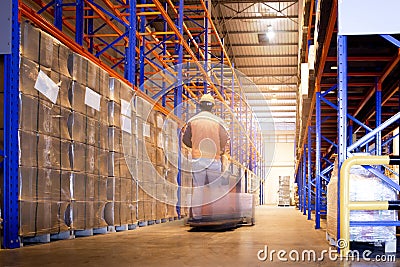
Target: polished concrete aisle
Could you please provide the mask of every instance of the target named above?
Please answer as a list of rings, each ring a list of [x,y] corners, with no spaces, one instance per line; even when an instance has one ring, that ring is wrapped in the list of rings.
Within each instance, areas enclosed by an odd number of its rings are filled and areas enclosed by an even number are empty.
[[[54,242],[48,244],[36,245],[13,250],[0,250],[0,266],[70,266],[74,267],[83,266],[236,266],[281,266],[289,264],[296,266],[350,266],[339,261],[331,261],[326,254],[324,262],[304,261],[296,262],[289,259],[288,254],[283,255],[289,262],[279,261],[277,254],[273,254],[273,261],[269,258],[264,261],[258,259],[257,253],[261,258],[265,257],[265,253],[258,253],[267,246],[269,254],[272,250],[284,250],[288,253],[292,250],[297,250],[301,256],[303,250],[314,250],[318,253],[323,250],[328,250],[329,246],[325,240],[325,230],[314,230],[314,221],[307,221],[305,216],[292,207],[283,208],[279,207],[261,206],[256,209],[256,225],[252,227],[241,227],[230,231],[210,232],[190,231],[189,227],[183,225],[183,221],[178,221],[145,227],[130,231]],[[365,266],[365,263],[353,263],[351,266]],[[393,263],[384,266],[397,266]],[[382,264],[378,265],[371,264],[368,266],[382,266]]]

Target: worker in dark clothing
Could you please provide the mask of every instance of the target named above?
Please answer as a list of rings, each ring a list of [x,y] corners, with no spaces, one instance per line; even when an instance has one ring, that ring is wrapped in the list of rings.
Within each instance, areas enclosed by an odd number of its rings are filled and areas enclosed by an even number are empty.
[[[209,94],[204,94],[200,100],[200,106],[201,112],[190,119],[184,132],[183,139],[183,143],[192,149],[192,162],[193,184],[192,212],[193,216],[192,220],[199,221],[202,219],[202,205],[207,204],[203,197],[206,178],[208,179],[208,184],[211,184],[221,176],[221,155],[223,155],[228,139],[228,133],[221,118],[213,114],[212,110],[215,104],[214,98]]]

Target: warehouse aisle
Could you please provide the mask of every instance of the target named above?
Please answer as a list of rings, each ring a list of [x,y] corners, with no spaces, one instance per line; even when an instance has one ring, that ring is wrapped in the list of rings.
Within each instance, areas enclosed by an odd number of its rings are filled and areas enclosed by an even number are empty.
[[[262,258],[266,254],[258,252],[268,246],[268,254],[273,250],[277,251],[284,249],[288,253],[292,250],[296,250],[301,254],[305,250],[315,250],[319,256],[321,250],[328,250],[329,246],[325,240],[325,230],[315,231],[313,221],[307,221],[301,213],[292,207],[286,208],[264,206],[256,208],[256,225],[252,227],[242,227],[231,231],[219,232],[200,232],[192,231],[180,221],[145,227],[131,231],[55,242],[47,244],[32,246],[14,250],[0,250],[0,266],[142,266],[282,266],[290,263],[295,266],[348,266],[338,262],[332,262],[326,254],[325,262],[295,262],[285,255],[289,262],[282,262],[278,260],[277,253],[273,254],[273,262],[269,258],[264,261],[258,259],[257,253]],[[365,266],[365,263],[354,263],[350,266]],[[395,266],[395,263],[384,265],[385,266]],[[383,266],[371,264],[370,266]]]

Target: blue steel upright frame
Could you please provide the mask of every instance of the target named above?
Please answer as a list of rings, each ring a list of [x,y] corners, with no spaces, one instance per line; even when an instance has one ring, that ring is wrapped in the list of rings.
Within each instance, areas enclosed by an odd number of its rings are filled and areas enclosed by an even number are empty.
[[[6,248],[16,248],[20,247],[19,234],[19,208],[18,204],[19,192],[18,166],[19,154],[18,131],[19,111],[19,52],[20,30],[20,24],[18,20],[18,0],[12,0],[12,27],[11,31],[12,37],[11,50],[11,54],[4,55],[4,143],[3,142],[4,151],[3,155],[4,187],[3,201],[4,213],[3,231],[4,235],[3,240],[3,246]]]

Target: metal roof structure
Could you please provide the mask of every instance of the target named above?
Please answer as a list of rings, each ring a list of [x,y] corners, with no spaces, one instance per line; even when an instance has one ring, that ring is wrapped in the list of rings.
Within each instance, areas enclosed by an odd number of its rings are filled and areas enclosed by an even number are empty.
[[[277,124],[281,124],[286,129],[295,130],[296,112],[296,94],[298,86],[298,59],[299,27],[298,0],[288,0],[280,1],[276,0],[256,1],[228,0],[216,0],[212,2],[212,15],[219,29],[221,37],[225,42],[225,46],[234,66],[251,80],[257,87],[256,92],[252,91],[245,92],[249,103],[256,115],[260,120],[261,128],[265,117],[273,118],[277,128],[282,128]],[[267,115],[265,106],[269,106]],[[274,36],[269,37],[268,31]]]

